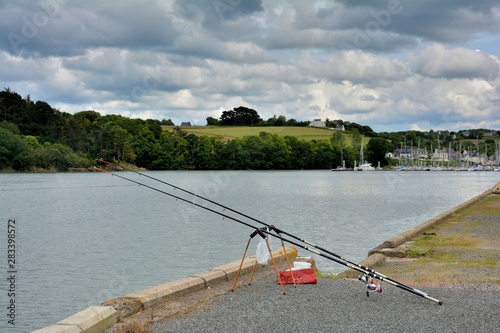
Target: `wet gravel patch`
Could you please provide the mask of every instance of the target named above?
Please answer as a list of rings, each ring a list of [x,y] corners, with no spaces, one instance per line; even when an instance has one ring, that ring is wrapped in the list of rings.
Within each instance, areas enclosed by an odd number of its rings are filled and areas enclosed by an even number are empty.
[[[477,286],[471,285],[449,288],[417,288],[431,296],[445,302],[441,306],[434,302],[390,285],[383,284],[383,293],[373,293],[367,298],[364,285],[357,280],[319,279],[317,285],[286,286],[286,295],[282,294],[279,286],[272,281],[261,281],[257,284],[242,287],[233,292],[227,292],[187,315],[155,323],[155,332],[338,332],[500,332],[498,322],[500,299],[500,289],[496,286]]]

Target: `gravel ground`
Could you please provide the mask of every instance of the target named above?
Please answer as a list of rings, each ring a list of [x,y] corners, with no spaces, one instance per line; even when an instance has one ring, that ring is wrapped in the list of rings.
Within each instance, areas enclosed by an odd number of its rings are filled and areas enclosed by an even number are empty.
[[[155,323],[155,332],[346,332],[500,332],[499,318],[500,312],[500,288],[495,286],[476,286],[445,288],[418,288],[430,296],[443,301],[442,305],[400,289],[391,285],[383,284],[383,293],[372,293],[367,298],[363,283],[356,280],[331,279],[321,278],[316,285],[286,286],[286,295],[282,294],[273,277],[269,277],[251,285],[239,288],[234,292],[227,292],[182,316]]]

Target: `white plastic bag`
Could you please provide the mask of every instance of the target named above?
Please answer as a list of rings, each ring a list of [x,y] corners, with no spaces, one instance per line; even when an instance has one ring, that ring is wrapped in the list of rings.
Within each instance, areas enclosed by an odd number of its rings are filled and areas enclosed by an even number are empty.
[[[260,237],[259,244],[258,242],[256,253],[256,258],[258,263],[263,265],[267,265],[268,261],[269,260],[271,256],[270,255],[269,249],[271,247],[271,238],[268,234],[266,238],[264,238]],[[268,247],[266,243],[266,239],[269,244],[269,248]]]

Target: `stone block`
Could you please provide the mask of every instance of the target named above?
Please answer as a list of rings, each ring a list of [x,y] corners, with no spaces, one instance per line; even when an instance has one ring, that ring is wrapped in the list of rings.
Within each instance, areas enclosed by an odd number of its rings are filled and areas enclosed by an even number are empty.
[[[205,288],[209,287],[215,284],[227,281],[227,276],[225,272],[217,270],[212,270],[203,272],[194,275],[191,277],[198,277],[202,279],[205,283]]]
[[[80,328],[82,333],[99,333],[103,332],[117,322],[117,314],[116,310],[112,307],[106,306],[92,306],[88,308],[79,312],[74,315],[63,320],[55,325],[74,325]]]
[[[55,324],[32,332],[33,333],[102,333],[117,322],[117,312],[113,307],[107,306],[92,306],[73,315]]]
[[[71,325],[60,325],[57,324],[49,326],[30,332],[33,333],[79,333],[83,332],[77,327],[79,326]]]
[[[142,304],[145,309],[153,306],[157,304],[186,294],[192,292],[201,290],[205,288],[205,281],[199,277],[188,277],[166,283],[131,294],[130,294],[125,297],[137,298]]]

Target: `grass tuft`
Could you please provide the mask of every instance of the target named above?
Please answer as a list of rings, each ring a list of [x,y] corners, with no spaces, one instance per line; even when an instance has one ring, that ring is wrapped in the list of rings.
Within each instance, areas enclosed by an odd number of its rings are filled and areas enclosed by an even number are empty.
[[[339,276],[338,274],[328,273],[324,273],[318,270],[315,273],[318,278],[327,278],[334,279],[339,278]]]
[[[143,321],[139,322],[134,320],[129,323],[126,324],[119,329],[117,333],[154,333],[152,320]]]
[[[412,246],[408,248],[406,252],[407,257],[411,258],[415,258],[424,256],[428,253],[428,249],[424,247],[416,246]]]

